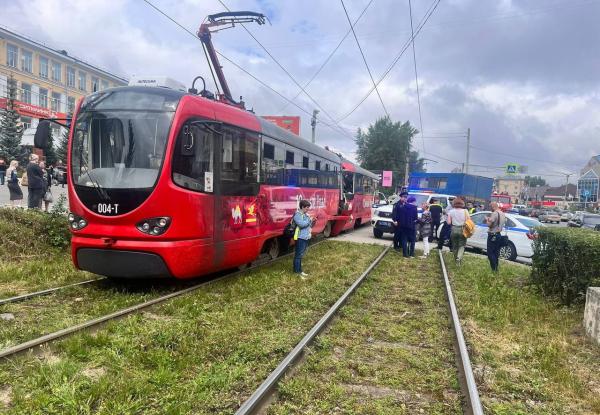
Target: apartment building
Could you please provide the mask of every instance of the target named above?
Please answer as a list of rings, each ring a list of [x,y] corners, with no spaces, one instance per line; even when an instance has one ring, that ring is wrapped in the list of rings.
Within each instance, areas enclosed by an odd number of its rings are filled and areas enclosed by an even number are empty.
[[[56,50],[24,36],[0,27],[0,109],[6,107],[7,81],[11,74],[17,82],[17,109],[25,130],[22,144],[32,144],[34,130],[40,118],[64,118],[72,111],[78,99],[91,93],[112,87],[127,85],[127,80],[123,77],[113,74],[70,55],[64,50]],[[59,134],[58,128],[54,133]]]
[[[495,179],[495,190],[497,193],[506,194],[511,196],[511,201],[515,203],[519,202],[522,198],[523,191],[525,187],[525,182],[524,178],[516,176],[511,176],[507,177],[499,177]]]

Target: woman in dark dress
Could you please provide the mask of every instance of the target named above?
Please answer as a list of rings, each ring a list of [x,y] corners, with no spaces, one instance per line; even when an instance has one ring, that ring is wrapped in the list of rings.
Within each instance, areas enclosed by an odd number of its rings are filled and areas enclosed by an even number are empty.
[[[8,169],[7,170],[7,186],[9,190],[10,196],[11,205],[16,206],[20,206],[20,202],[23,198],[23,194],[19,184],[16,170],[18,166],[18,161],[12,160]]]

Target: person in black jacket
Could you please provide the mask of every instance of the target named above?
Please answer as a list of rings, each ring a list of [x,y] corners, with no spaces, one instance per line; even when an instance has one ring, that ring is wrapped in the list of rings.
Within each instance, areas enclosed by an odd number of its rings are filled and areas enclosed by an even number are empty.
[[[401,241],[403,256],[407,258],[414,258],[414,251],[416,239],[416,225],[418,218],[417,206],[415,205],[416,199],[413,195],[408,198],[401,215],[399,219],[399,226],[401,230]]]
[[[442,207],[435,198],[431,198],[431,203],[429,209],[431,213],[432,227],[432,239],[437,237],[438,233],[438,229],[440,225],[443,213],[443,209]]]
[[[399,194],[399,199],[394,205],[392,216],[392,220],[395,228],[394,233],[393,246],[395,251],[399,252],[401,248],[402,234],[402,230],[399,225],[400,218],[403,214],[404,206],[409,193],[403,192]]]
[[[29,163],[27,167],[28,191],[28,209],[39,209],[41,205],[41,201],[45,190],[45,182],[43,176],[43,172],[39,165],[39,156],[35,154],[31,154]]]

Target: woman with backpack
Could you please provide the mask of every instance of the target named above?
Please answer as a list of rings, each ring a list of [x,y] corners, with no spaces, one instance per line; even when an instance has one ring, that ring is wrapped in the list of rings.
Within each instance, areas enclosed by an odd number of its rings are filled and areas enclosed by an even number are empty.
[[[12,160],[9,167],[6,172],[7,176],[7,186],[9,190],[10,196],[10,201],[12,206],[20,206],[20,202],[23,198],[23,194],[18,181],[17,173],[18,161],[16,160]]]
[[[450,238],[455,261],[460,265],[461,263],[465,248],[467,238],[465,237],[464,232],[465,224],[470,217],[469,213],[465,208],[465,203],[461,198],[457,197],[452,202],[453,209],[447,213],[447,222],[451,227],[451,231]]]

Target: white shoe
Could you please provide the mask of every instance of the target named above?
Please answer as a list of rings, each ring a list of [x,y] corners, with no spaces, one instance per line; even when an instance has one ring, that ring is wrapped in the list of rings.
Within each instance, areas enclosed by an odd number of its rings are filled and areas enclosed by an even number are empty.
[[[302,279],[306,279],[304,278],[308,277],[308,274],[304,272],[301,272],[300,275]]]

